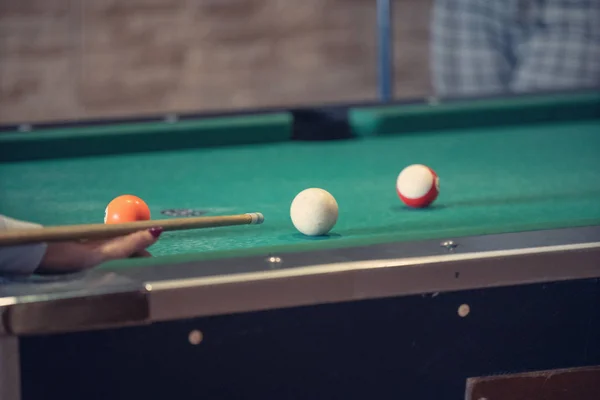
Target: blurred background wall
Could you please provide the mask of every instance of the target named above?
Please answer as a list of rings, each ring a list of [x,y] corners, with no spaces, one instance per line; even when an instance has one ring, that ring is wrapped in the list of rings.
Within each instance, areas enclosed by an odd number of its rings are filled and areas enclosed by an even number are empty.
[[[331,102],[372,100],[377,98],[377,67],[376,0],[0,0],[0,123],[31,122],[239,108]],[[396,98],[425,97],[430,90],[428,63],[429,12],[431,0],[396,0],[394,4]]]

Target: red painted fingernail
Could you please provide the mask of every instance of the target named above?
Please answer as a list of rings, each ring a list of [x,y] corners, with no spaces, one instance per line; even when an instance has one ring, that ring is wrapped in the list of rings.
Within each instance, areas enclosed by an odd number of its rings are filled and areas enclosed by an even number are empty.
[[[149,230],[149,231],[152,235],[154,238],[158,238],[162,233],[163,232],[163,228],[161,227],[154,227]]]

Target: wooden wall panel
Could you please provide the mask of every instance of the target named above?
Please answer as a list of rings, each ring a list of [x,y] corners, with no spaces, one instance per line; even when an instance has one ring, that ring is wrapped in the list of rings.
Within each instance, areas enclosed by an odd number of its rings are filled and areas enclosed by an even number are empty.
[[[377,82],[376,57],[376,8],[373,0],[108,0],[2,0],[0,4],[0,123],[29,122],[176,112],[376,99]],[[398,97],[420,97],[429,94],[428,47],[429,0],[399,0],[395,2],[396,80]]]

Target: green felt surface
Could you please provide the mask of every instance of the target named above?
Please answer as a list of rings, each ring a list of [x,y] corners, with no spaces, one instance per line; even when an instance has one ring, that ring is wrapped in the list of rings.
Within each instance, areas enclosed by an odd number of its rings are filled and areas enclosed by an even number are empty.
[[[245,226],[167,233],[152,249],[153,255],[170,257],[132,262],[141,264],[278,251],[337,247],[402,240],[427,239],[600,224],[600,119],[583,119],[572,121],[452,130],[432,130],[413,135],[391,135],[336,142],[289,142],[75,158],[0,164],[0,213],[45,224],[101,223],[105,206],[113,197],[127,193],[136,194],[147,201],[155,218],[169,218],[160,214],[162,209],[185,208],[208,210],[210,216],[258,211],[266,215],[263,226]],[[289,218],[290,203],[298,192],[309,187],[322,187],[335,195],[340,207],[339,221],[329,238],[307,238],[296,232]],[[395,193],[395,180],[400,170],[411,163],[424,163],[436,170],[441,178],[441,195],[431,208],[423,210],[408,209],[402,205]]]

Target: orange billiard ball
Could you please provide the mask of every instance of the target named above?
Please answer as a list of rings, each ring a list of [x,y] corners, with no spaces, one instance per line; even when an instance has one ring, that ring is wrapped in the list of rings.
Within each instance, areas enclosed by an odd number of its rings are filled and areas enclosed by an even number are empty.
[[[140,198],[133,195],[121,195],[112,200],[105,209],[104,224],[115,224],[139,221],[150,220],[151,216],[149,206]]]

